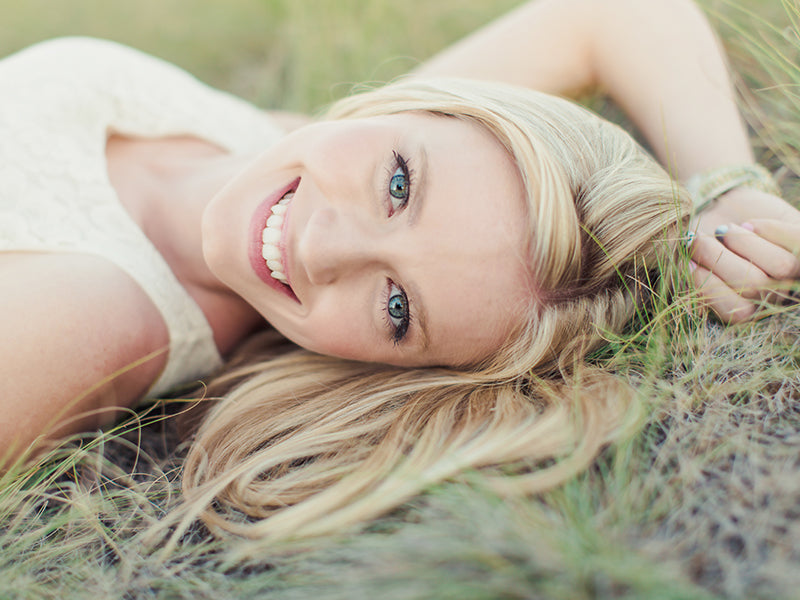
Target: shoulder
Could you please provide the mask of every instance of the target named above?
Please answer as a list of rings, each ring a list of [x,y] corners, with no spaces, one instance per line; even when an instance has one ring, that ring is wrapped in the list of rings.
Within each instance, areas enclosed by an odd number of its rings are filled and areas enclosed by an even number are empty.
[[[105,407],[130,405],[145,392],[164,366],[169,339],[166,329],[155,307],[133,281],[113,265],[99,258],[76,254],[23,253],[19,254],[0,254],[0,321],[0,390],[0,454],[11,430],[24,424],[24,442],[33,439],[48,422],[52,427],[62,420],[67,421],[84,411],[103,410],[77,428],[91,428],[110,414]]]
[[[70,356],[98,352],[106,361],[126,363],[169,342],[166,327],[154,304],[134,280],[111,262],[101,257],[77,253],[9,252],[0,254],[0,313],[16,317],[0,319],[0,329],[10,333],[16,330],[19,335],[0,335],[5,350],[10,340],[29,347],[33,356],[42,356],[63,345],[63,352],[54,353],[66,360]]]

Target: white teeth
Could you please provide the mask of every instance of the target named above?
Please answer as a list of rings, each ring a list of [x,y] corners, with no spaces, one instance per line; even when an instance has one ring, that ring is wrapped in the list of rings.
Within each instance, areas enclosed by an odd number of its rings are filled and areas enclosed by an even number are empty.
[[[282,235],[282,229],[284,221],[284,216],[288,209],[288,205],[294,197],[294,192],[287,192],[271,209],[271,214],[267,220],[262,233],[262,255],[273,278],[287,285],[288,281],[282,261],[282,256],[279,246]]]
[[[280,260],[280,252],[276,246],[272,244],[264,244],[262,247],[262,257],[266,260]]]
[[[279,244],[281,236],[281,232],[278,230],[270,228],[264,228],[262,235],[262,242],[266,244]]]

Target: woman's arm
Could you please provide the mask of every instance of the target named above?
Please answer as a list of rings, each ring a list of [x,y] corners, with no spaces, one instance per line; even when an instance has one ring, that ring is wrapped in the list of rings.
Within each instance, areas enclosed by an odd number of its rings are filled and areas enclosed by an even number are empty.
[[[424,76],[453,76],[506,82],[554,94],[567,94],[576,93],[595,84],[596,76],[592,66],[592,38],[594,34],[591,15],[595,9],[593,0],[536,0],[528,2],[476,31],[429,59],[412,73]]]
[[[722,166],[752,163],[754,159],[745,128],[738,111],[723,52],[702,12],[688,0],[532,0],[438,55],[416,71],[422,75],[451,75],[507,81],[552,93],[566,94],[590,87],[600,87],[625,109],[670,172],[683,181],[697,173]],[[773,243],[754,249],[753,244],[723,244],[711,235],[719,225],[745,222],[757,217],[767,217],[800,223],[800,214],[779,198],[741,187],[720,198],[701,218],[697,227],[703,235],[695,243],[695,282],[718,314],[726,320],[741,320],[750,316],[755,306],[741,295],[753,297],[779,277],[800,271],[796,258],[787,271],[786,249]]]
[[[518,84],[551,93],[568,94],[592,87],[600,87],[624,108],[644,134],[660,159],[678,178],[685,179],[695,173],[715,166],[751,162],[753,158],[746,132],[736,107],[723,56],[711,29],[700,11],[688,0],[536,0],[528,3],[468,37],[429,61],[415,72],[422,75],[448,75],[490,79]]]
[[[33,444],[39,449],[46,441],[81,431],[87,431],[112,421],[118,414],[117,408],[129,407],[145,393],[166,362],[167,353],[163,352],[146,361],[141,358],[168,345],[168,334],[159,313],[136,283],[112,264],[98,258],[80,254],[18,253],[0,253],[0,356],[0,470],[5,467]]]

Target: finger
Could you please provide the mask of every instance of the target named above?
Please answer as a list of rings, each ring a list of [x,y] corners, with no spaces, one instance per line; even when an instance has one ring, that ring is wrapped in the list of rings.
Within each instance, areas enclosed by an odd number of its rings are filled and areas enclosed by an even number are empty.
[[[725,246],[742,258],[751,262],[768,277],[777,280],[781,280],[797,278],[800,273],[800,259],[782,246],[762,236],[743,227],[735,225],[730,225],[722,240]]]
[[[796,257],[800,255],[800,224],[795,222],[787,221],[786,222],[773,219],[752,219],[748,222],[753,226],[755,234],[779,246]]]
[[[716,239],[709,236],[698,236],[695,240],[692,247],[692,258],[700,266],[711,272],[722,281],[735,293],[746,298],[760,299],[764,291],[770,289],[775,282],[757,266],[747,259],[740,256],[728,248]]]
[[[700,297],[715,313],[724,322],[732,323],[746,321],[756,312],[756,305],[743,297],[725,284],[723,280],[703,266],[697,265],[692,274],[694,283]]]

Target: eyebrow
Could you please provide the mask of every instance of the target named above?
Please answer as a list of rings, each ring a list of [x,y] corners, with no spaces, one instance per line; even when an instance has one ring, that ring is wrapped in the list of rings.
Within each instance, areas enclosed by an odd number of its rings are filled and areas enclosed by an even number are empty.
[[[417,151],[417,157],[419,161],[419,169],[415,169],[417,179],[412,188],[413,200],[410,204],[408,214],[408,227],[414,227],[417,222],[426,198],[426,188],[428,168],[428,158],[424,147],[420,145]],[[421,351],[426,351],[430,345],[427,324],[427,312],[418,289],[412,282],[409,286],[411,290],[413,313],[413,320],[417,322],[420,338]]]

